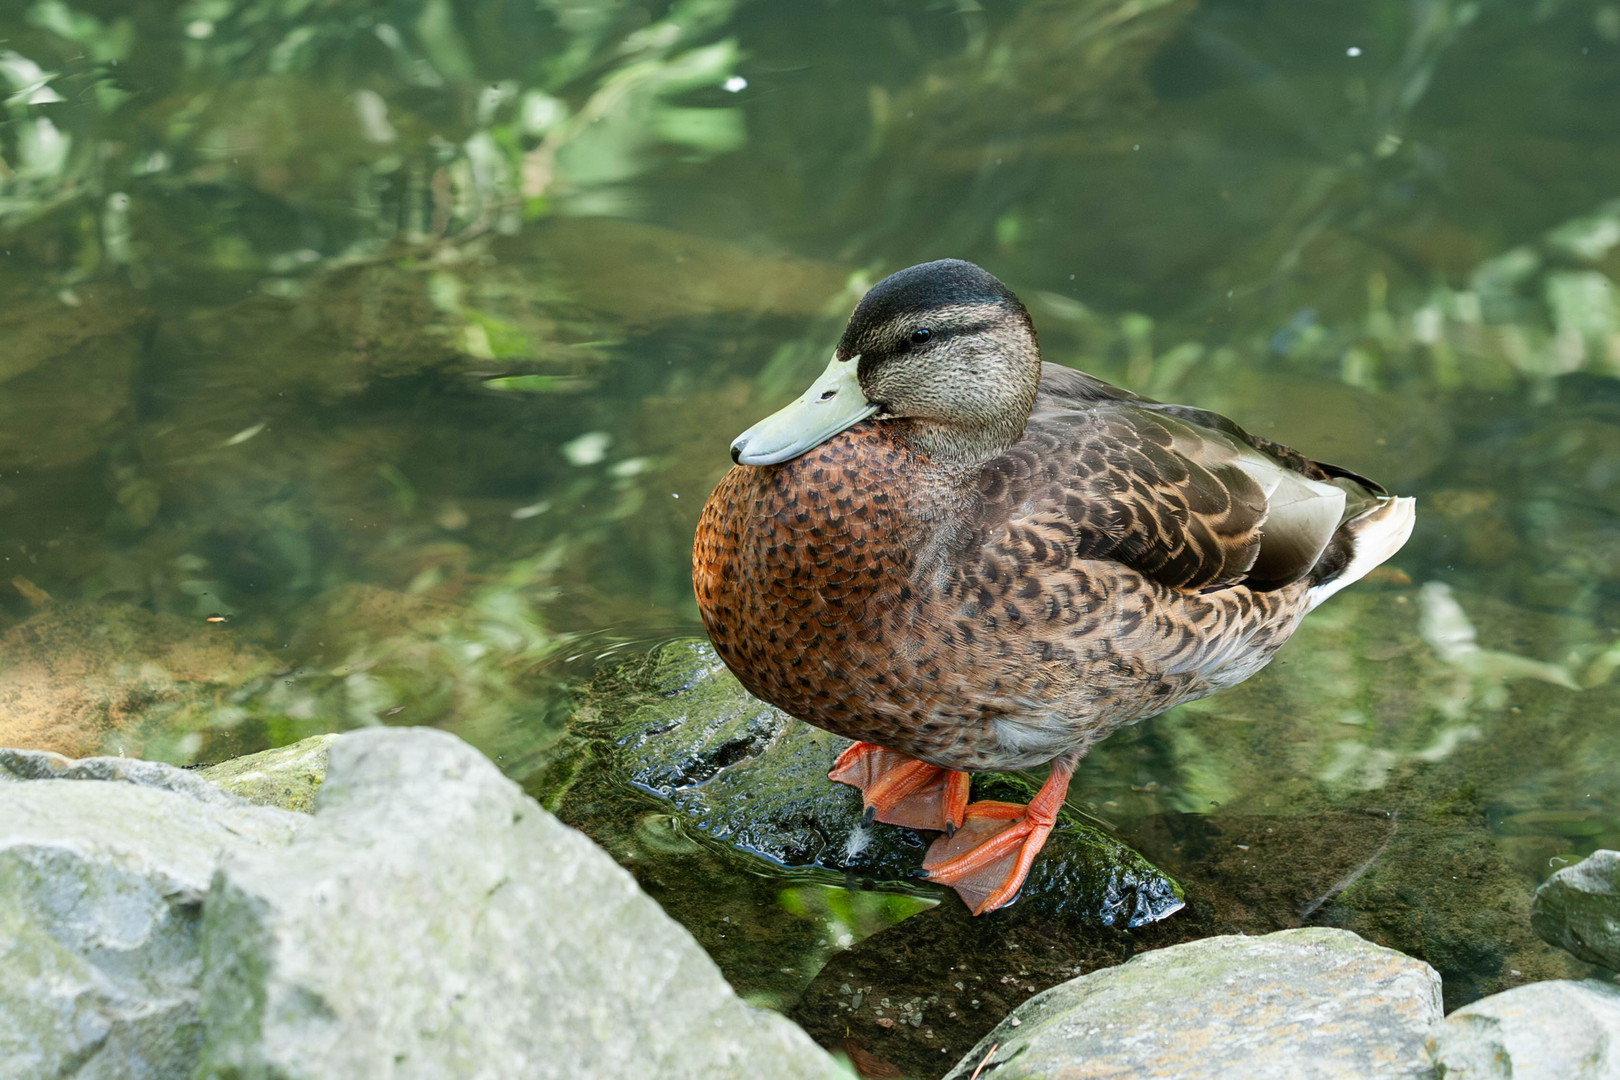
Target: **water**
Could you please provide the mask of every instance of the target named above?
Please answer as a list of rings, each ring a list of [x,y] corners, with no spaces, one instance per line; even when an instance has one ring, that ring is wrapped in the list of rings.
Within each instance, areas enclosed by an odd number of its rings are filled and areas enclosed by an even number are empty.
[[[436,723],[470,738],[521,779],[547,757],[578,685],[601,659],[699,628],[687,578],[690,534],[733,435],[796,393],[817,372],[860,290],[898,267],[948,254],[977,260],[1029,303],[1047,356],[1152,395],[1197,403],[1419,498],[1419,530],[1389,571],[1325,606],[1271,669],[1242,688],[1113,738],[1082,766],[1075,801],[1132,836],[1185,816],[1401,807],[1498,868],[1519,898],[1562,861],[1620,842],[1613,715],[1620,614],[1620,4],[1381,0],[1306,6],[1231,0],[819,4],[404,0],[281,6],[230,0],[148,5],[37,0],[0,9],[0,582],[7,741],[201,762],[320,731],[373,723]],[[1336,919],[1377,930],[1376,899]]]

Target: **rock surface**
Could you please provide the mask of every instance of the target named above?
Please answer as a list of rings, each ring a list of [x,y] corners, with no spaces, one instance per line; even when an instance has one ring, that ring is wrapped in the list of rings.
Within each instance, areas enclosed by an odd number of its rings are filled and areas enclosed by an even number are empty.
[[[277,807],[308,814],[314,812],[315,798],[325,778],[330,748],[339,737],[336,733],[311,737],[289,745],[233,759],[196,770],[195,776],[258,805]]]
[[[483,756],[450,735],[427,729],[372,729],[348,735],[334,744],[316,815],[289,847],[274,857],[225,859],[206,907],[203,934],[203,1073],[305,1077],[392,1075],[396,1077],[499,1076],[837,1076],[836,1065],[785,1019],[749,1009],[734,995],[708,957],[598,849],[526,798]]]
[[[0,751],[0,798],[0,1009],[0,1075],[12,1080],[65,1077],[168,1078],[188,1075],[203,1036],[198,1014],[199,938],[203,903],[221,852],[256,853],[285,845],[305,818],[249,805],[176,768],[114,757],[73,761],[42,752]]]
[[[230,808],[244,806],[240,798],[204,780],[196,773],[163,763],[123,757],[70,758],[51,751],[0,748],[0,782],[36,780],[94,780],[129,784],[163,790],[186,796],[206,804]]]
[[[1027,1001],[959,1061],[951,1080],[965,1080],[984,1062],[984,1074],[1002,1080],[1021,1078],[1161,1077],[1179,1080],[1237,1077],[1253,1080],[1343,1077],[1347,1080],[1430,1076],[1430,1067],[1422,1055],[1424,1037],[1441,1015],[1439,976],[1427,965],[1338,929],[1289,930],[1260,937],[1222,936],[1142,954],[1127,963],[1073,979]]]
[[[701,949],[600,850],[524,796],[488,759],[452,735],[428,729],[369,729],[334,740],[314,817],[251,804],[179,769],[115,758],[75,762],[40,752],[0,751],[0,1021],[0,1075],[18,1080],[61,1076],[490,1077],[505,1076],[834,1077],[844,1072],[788,1020],[745,1006]]]
[[[1128,930],[1046,915],[1018,903],[989,919],[970,917],[962,906],[944,902],[854,944],[830,957],[788,1014],[825,1047],[846,1047],[857,1039],[866,1053],[892,1065],[904,1075],[927,1080],[943,1075],[958,1057],[1029,997],[1085,973],[1093,973],[1150,951],[1223,934],[1261,935],[1296,927],[1361,866],[1375,858],[1395,827],[1382,813],[1324,813],[1282,818],[1240,815],[1172,815],[1133,826],[1131,840],[1187,884],[1188,907],[1173,918]]]
[[[589,699],[574,719],[575,753],[561,761],[538,787],[542,800],[569,822],[596,836],[597,828],[583,808],[610,809],[627,801],[574,790],[624,782],[667,801],[693,833],[784,867],[826,870],[891,882],[911,879],[934,835],[887,825],[862,828],[860,799],[851,787],[830,783],[825,776],[848,741],[804,724],[747,694],[704,640],[683,640],[670,643],[598,680]],[[1064,813],[1031,872],[1018,905],[1107,926],[1139,926],[1169,916],[1184,904],[1180,887],[1144,857],[1076,816]],[[1029,799],[1035,787],[1019,779],[988,774],[975,778],[974,798]]]
[[[1620,970],[1620,851],[1599,850],[1579,863],[1559,870],[1538,888],[1532,905],[1531,924],[1536,933],[1546,942],[1564,949],[1580,959],[1614,970]]]
[[[1620,987],[1593,980],[1557,980],[1526,985],[1489,997],[1455,1011],[1434,1029],[1426,1045],[1438,1076],[1451,1080],[1596,1080],[1620,1076]]]

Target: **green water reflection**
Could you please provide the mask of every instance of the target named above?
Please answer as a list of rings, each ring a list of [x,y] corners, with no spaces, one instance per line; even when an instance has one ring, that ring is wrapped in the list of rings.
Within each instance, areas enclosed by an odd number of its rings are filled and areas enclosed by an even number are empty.
[[[1008,281],[1032,307],[1047,356],[1154,395],[1195,402],[1420,498],[1419,530],[1391,571],[1324,607],[1275,665],[1245,687],[1113,738],[1083,766],[1076,798],[1123,828],[1162,815],[1416,801],[1468,784],[1469,815],[1526,889],[1564,859],[1620,842],[1620,750],[1612,733],[1620,608],[1620,5],[1604,0],[1374,0],[1313,6],[1249,0],[962,0],[775,4],[746,0],[33,1],[0,8],[0,575],[0,742],[200,761],[361,723],[436,723],[472,739],[521,779],[546,757],[577,685],[601,658],[698,628],[687,577],[690,533],[733,434],[787,398],[818,369],[855,297],[885,272],[944,254],[975,259]]]

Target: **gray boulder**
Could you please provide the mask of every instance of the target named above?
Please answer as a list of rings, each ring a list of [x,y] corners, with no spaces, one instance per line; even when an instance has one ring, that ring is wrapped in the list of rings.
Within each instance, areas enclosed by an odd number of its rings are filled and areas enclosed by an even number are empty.
[[[1577,864],[1559,870],[1537,889],[1531,911],[1531,925],[1537,935],[1550,944],[1560,947],[1582,960],[1614,970],[1620,970],[1620,851],[1599,850]]]
[[[744,1006],[702,950],[600,850],[527,798],[482,755],[451,735],[428,729],[369,729],[335,742],[313,821],[281,852],[225,858],[205,908],[202,1075],[301,1077],[758,1077],[828,1077],[842,1075],[835,1063],[788,1020]]]
[[[71,761],[50,753],[0,753],[0,1075],[9,1080],[66,1077],[397,1077],[834,1077],[846,1074],[798,1028],[739,1000],[704,952],[600,850],[526,797],[483,756],[451,735],[428,729],[370,729],[335,740],[314,817],[253,805],[179,769],[119,759]]]
[[[1242,1077],[1246,1080],[1418,1078],[1432,1075],[1423,1055],[1424,1037],[1441,1016],[1440,979],[1429,965],[1337,929],[1314,928],[1284,931],[1259,937],[1221,936],[1142,954],[1123,965],[1084,975],[1043,992],[1021,1005],[959,1062],[950,1080],[966,1080],[982,1063],[994,1079],[1123,1077],[1189,1080]]]
[[[250,806],[171,766],[114,758],[71,760],[45,752],[5,751],[1,753],[0,816],[0,1075],[12,1080],[67,1077],[129,1079],[187,1077],[202,1039],[197,986],[202,971],[198,945],[204,900],[221,853],[258,853],[287,845],[304,817]]]
[[[1593,980],[1554,980],[1521,986],[1481,1000],[1456,1010],[1435,1028],[1426,1045],[1438,1076],[1451,1080],[1609,1080],[1620,1075],[1620,987]]]

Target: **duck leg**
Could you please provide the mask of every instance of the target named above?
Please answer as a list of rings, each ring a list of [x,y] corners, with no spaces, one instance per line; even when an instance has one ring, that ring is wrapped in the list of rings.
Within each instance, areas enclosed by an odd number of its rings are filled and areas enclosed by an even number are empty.
[[[953,887],[975,915],[1004,906],[1016,896],[1055,822],[1078,759],[1067,755],[1054,761],[1049,776],[1028,806],[998,801],[981,801],[967,805],[964,825],[951,836],[939,838],[931,846],[922,866],[929,880]]]
[[[968,803],[969,775],[965,772],[944,769],[869,743],[856,742],[843,752],[828,775],[829,780],[861,789],[865,809],[864,823],[874,820],[916,829],[942,831],[952,835],[962,823]]]

